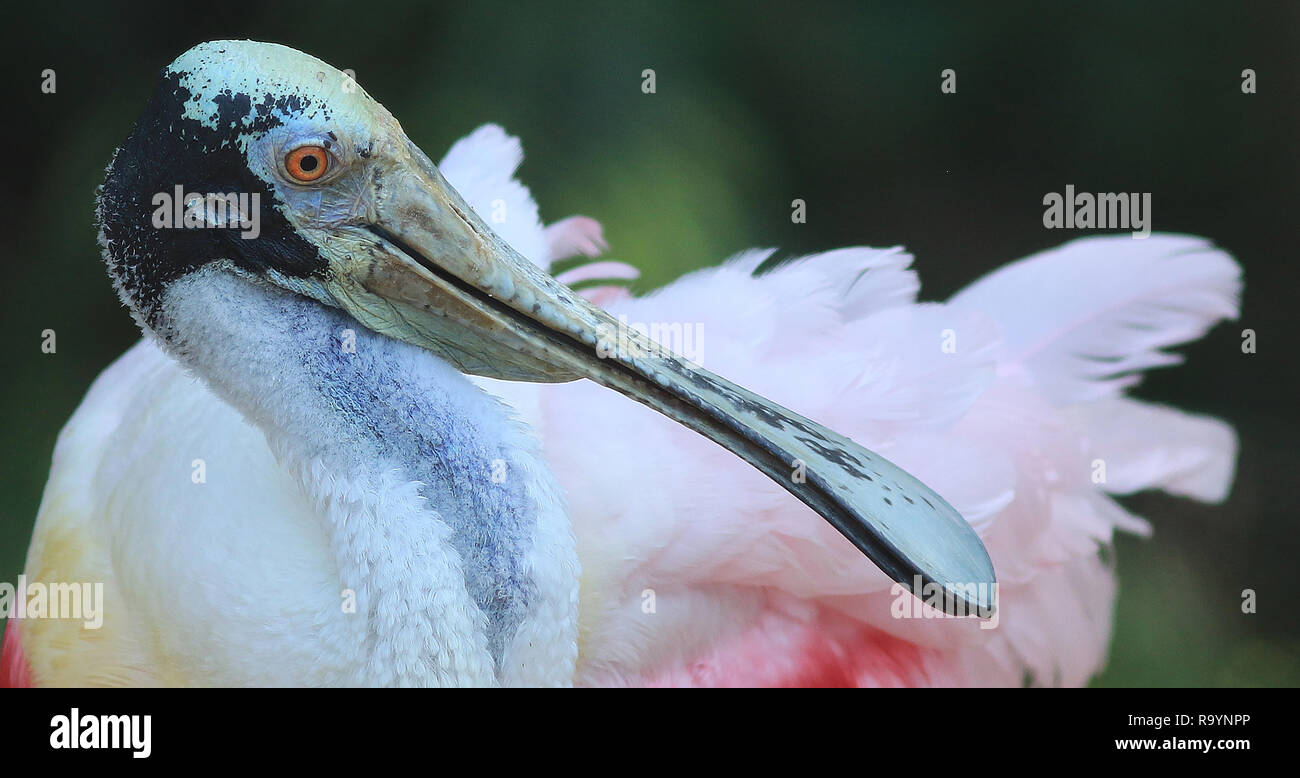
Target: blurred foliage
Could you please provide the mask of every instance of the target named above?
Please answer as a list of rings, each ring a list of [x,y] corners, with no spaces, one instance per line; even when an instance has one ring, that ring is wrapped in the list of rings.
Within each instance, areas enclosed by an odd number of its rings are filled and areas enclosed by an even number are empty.
[[[664,3],[254,3],[221,8],[147,0],[130,5],[45,3],[10,12],[0,59],[7,114],[0,250],[5,258],[0,314],[9,345],[0,397],[7,418],[0,428],[0,580],[14,580],[21,567],[56,433],[100,370],[139,336],[102,272],[91,215],[94,188],[165,63],[199,40],[244,37],[290,44],[354,72],[435,160],[452,141],[490,120],[521,136],[529,157],[521,171],[549,219],[580,212],[602,219],[616,256],[643,268],[642,291],[755,244],[800,253],[850,244],[907,245],[917,256],[927,298],[940,299],[994,266],[1077,235],[1043,230],[1041,196],[1072,182],[1082,191],[1152,191],[1156,229],[1205,234],[1235,253],[1247,271],[1243,323],[1219,328],[1187,351],[1189,364],[1151,376],[1140,395],[1232,420],[1242,436],[1239,482],[1225,506],[1204,506],[1152,494],[1125,501],[1157,530],[1152,540],[1121,539],[1114,548],[1121,583],[1112,660],[1101,685],[1300,685],[1300,618],[1291,606],[1297,544],[1294,475],[1300,468],[1294,437],[1297,384],[1289,325],[1296,223],[1299,5],[1292,3],[1027,3],[982,4]],[[1261,353],[1245,358],[1238,349],[1240,327],[1257,329]],[[958,94],[940,95],[939,70],[957,70]],[[1240,71],[1257,70],[1259,94],[1240,94]],[[1241,589],[1258,591],[1259,614],[1240,613]],[[808,201],[808,224],[790,223],[790,200]],[[40,331],[57,330],[58,354],[40,354]],[[56,69],[58,94],[40,94],[40,72]],[[656,69],[657,95],[641,94],[641,71]]]

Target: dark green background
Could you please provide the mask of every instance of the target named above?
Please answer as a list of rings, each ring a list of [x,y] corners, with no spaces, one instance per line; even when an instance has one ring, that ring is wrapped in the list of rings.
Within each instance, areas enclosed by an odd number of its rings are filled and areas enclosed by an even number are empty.
[[[1003,262],[1078,236],[1042,228],[1042,195],[1073,183],[1081,191],[1151,191],[1156,229],[1204,234],[1234,253],[1247,272],[1243,317],[1187,349],[1188,365],[1153,373],[1138,394],[1229,419],[1243,438],[1238,482],[1227,504],[1209,507],[1152,494],[1125,501],[1155,524],[1154,540],[1116,542],[1121,591],[1113,652],[1102,685],[1298,685],[1300,678],[1300,619],[1295,606],[1296,528],[1295,300],[1299,3],[1113,3],[916,5],[646,3],[394,3],[134,3],[128,8],[53,4],[8,14],[0,70],[6,111],[0,241],[4,261],[0,324],[7,341],[0,395],[0,580],[14,581],[21,566],[56,434],[97,373],[139,336],[103,274],[91,218],[93,191],[116,144],[125,137],[160,68],[195,42],[244,36],[289,44],[356,72],[361,84],[400,118],[409,134],[436,159],[453,140],[490,120],[521,136],[529,157],[521,172],[549,219],[580,212],[602,219],[615,256],[643,268],[643,290],[756,244],[803,252],[852,244],[905,245],[915,252],[926,298],[938,299]],[[792,225],[788,205],[795,196],[808,201],[808,224]],[[939,71],[957,70],[959,94],[940,95]],[[1259,354],[1240,353],[1241,328],[1257,330]],[[1239,72],[1257,70],[1259,94],[1242,95]],[[58,94],[40,94],[40,71],[56,69]],[[1258,591],[1258,614],[1239,612],[1244,587]],[[57,330],[58,354],[40,353],[40,331]],[[641,70],[656,69],[658,94],[641,94]]]

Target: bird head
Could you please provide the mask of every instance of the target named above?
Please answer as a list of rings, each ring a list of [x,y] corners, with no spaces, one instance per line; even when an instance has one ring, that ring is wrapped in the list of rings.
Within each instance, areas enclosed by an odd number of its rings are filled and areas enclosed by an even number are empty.
[[[283,46],[245,41],[220,41],[197,45],[167,67],[144,113],[110,165],[98,210],[110,273],[122,297],[144,326],[154,329],[165,322],[161,296],[171,282],[212,262],[345,310],[376,331],[429,348],[468,373],[537,381],[577,379],[550,360],[540,360],[516,336],[523,317],[557,316],[555,296],[569,308],[578,304],[573,295],[501,241],[447,183],[430,159],[408,139],[397,120],[350,77],[316,58]],[[505,311],[523,306],[523,315]]]
[[[637,400],[714,440],[751,463],[827,519],[890,576],[910,587],[918,580],[943,586],[954,605],[991,614],[991,596],[965,587],[994,582],[992,566],[980,539],[956,511],[928,487],[884,458],[817,424],[663,350],[552,278],[496,235],[449,184],[391,114],[342,71],[290,47],[246,41],[218,41],[198,45],[167,66],[147,107],[110,166],[97,208],[106,260],[119,293],[146,331],[167,337],[166,289],[178,279],[212,265],[344,310],[368,329],[423,347],[467,373],[528,382],[591,379]],[[601,348],[612,331],[631,341],[631,348]]]

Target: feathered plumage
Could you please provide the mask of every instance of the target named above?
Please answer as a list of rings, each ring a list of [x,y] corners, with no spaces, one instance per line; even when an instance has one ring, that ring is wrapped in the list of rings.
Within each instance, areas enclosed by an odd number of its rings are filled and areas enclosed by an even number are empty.
[[[542,386],[473,379],[508,402],[541,442],[542,453],[563,489],[581,564],[575,684],[771,685],[1082,684],[1103,666],[1109,641],[1116,577],[1097,552],[1117,530],[1148,531],[1110,496],[1155,488],[1203,500],[1222,500],[1232,481],[1236,437],[1224,423],[1125,397],[1142,370],[1178,360],[1163,350],[1195,338],[1238,309],[1239,271],[1232,259],[1199,237],[1086,237],[1006,266],[943,302],[918,303],[918,277],[903,249],[849,248],[805,257],[755,276],[768,251],[748,251],[639,299],[612,285],[584,292],[632,322],[673,322],[696,327],[703,365],[879,452],[935,488],[975,527],[990,552],[1001,584],[997,627],[985,630],[974,620],[893,617],[892,582],[815,514],[725,450],[655,413],[586,381]],[[114,460],[108,438],[127,436],[144,450],[167,450],[168,440],[141,441],[173,424],[188,424],[213,445],[235,446],[246,479],[225,486],[235,501],[284,468],[260,432],[146,340],[104,372],[60,438],[28,565],[29,575],[98,576],[119,591],[145,575],[152,586],[192,587],[204,580],[203,557],[145,573],[135,568],[154,563],[141,549],[169,542],[133,534],[129,514],[105,525],[101,511],[131,494],[135,463]],[[23,645],[38,683],[188,683],[188,662],[210,665],[196,677],[316,682],[301,666],[313,649],[285,653],[287,616],[304,586],[338,587],[328,572],[291,564],[300,528],[232,524],[220,541],[269,573],[284,589],[233,602],[226,612],[185,616],[211,632],[160,645],[175,612],[166,599],[136,598],[132,616],[88,642],[44,623],[23,631]],[[517,140],[488,125],[455,144],[438,167],[484,219],[503,204],[507,217],[492,228],[540,266],[572,254],[598,255],[605,245],[596,222],[576,216],[544,229],[528,190],[513,178],[522,154]],[[631,276],[626,267],[607,263],[568,271],[563,280]],[[222,650],[197,654],[204,639],[221,643]],[[192,455],[179,449],[170,453],[183,469]]]

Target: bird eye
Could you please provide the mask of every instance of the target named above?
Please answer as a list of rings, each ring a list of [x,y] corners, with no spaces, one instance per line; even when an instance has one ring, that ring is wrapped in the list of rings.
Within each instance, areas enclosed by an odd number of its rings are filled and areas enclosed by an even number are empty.
[[[305,183],[313,182],[321,178],[328,170],[330,163],[329,152],[321,146],[307,145],[296,148],[287,155],[284,163],[287,174],[294,180]]]

